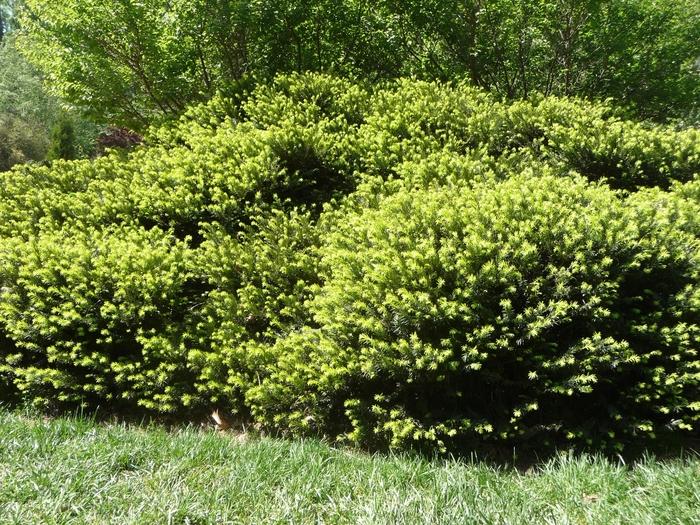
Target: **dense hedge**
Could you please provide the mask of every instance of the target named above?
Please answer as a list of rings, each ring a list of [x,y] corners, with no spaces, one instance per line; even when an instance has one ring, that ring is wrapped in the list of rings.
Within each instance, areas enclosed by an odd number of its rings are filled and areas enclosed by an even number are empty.
[[[322,263],[326,273],[324,284],[311,306],[317,328],[278,342],[279,367],[250,396],[254,409],[283,428],[336,428],[352,441],[383,440],[397,447],[417,442],[444,444],[481,436],[485,439],[516,439],[544,433],[574,439],[596,438],[610,440],[663,431],[668,423],[689,430],[699,415],[688,408],[699,399],[697,343],[700,332],[699,240],[677,227],[675,215],[663,208],[625,202],[608,189],[588,185],[579,179],[516,176],[500,183],[486,182],[465,190],[443,189],[396,193],[378,207],[351,216],[323,240]]]
[[[218,98],[191,110],[180,120],[150,131],[145,146],[92,161],[56,162],[50,167],[24,166],[0,176],[0,392],[18,391],[24,399],[46,407],[82,405],[173,412],[219,406],[281,431],[321,433],[366,445],[451,449],[471,443],[562,442],[617,447],[632,440],[694,431],[700,412],[700,291],[699,287],[700,133],[626,121],[605,105],[555,98],[506,104],[468,86],[402,80],[372,87],[322,75],[291,75],[230,100]]]

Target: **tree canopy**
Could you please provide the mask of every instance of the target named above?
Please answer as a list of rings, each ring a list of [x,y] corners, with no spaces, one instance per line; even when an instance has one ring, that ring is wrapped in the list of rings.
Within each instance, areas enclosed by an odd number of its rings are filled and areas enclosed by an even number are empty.
[[[694,63],[700,53],[700,4],[694,0],[659,2],[652,0],[419,0],[321,0],[312,2],[296,0],[123,0],[103,3],[92,0],[27,0],[22,14],[21,49],[47,75],[53,93],[90,112],[98,120],[141,128],[157,119],[180,114],[189,102],[205,99],[247,75],[267,78],[282,71],[324,71],[371,78],[410,76],[444,79],[467,78],[474,84],[509,98],[527,97],[535,93],[613,98],[644,116],[658,119],[690,113],[700,105],[700,76]]]

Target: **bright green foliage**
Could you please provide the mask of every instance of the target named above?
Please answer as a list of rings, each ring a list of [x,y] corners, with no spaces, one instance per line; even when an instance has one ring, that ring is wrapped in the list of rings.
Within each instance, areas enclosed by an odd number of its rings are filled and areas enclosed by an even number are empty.
[[[0,302],[8,307],[3,316],[4,332],[34,353],[5,349],[7,368],[27,397],[41,403],[49,399],[93,403],[123,399],[154,410],[169,411],[207,399],[235,399],[240,395],[241,377],[250,378],[256,358],[242,348],[249,343],[252,350],[305,322],[303,301],[310,296],[309,284],[317,281],[315,224],[323,203],[352,189],[352,174],[337,167],[344,162],[329,152],[340,150],[334,140],[348,125],[327,119],[299,121],[297,109],[279,105],[286,97],[271,98],[266,109],[266,94],[260,93],[249,108],[250,114],[281,111],[274,126],[258,121],[235,123],[209,105],[210,118],[199,119],[195,110],[180,124],[152,133],[159,144],[137,150],[127,157],[118,153],[92,162],[56,162],[50,167],[21,167],[4,174],[0,184],[3,243],[0,248],[4,263],[0,276],[4,289]],[[122,231],[169,237],[174,244],[159,244],[167,278],[179,278],[168,286],[165,307],[156,301],[156,289],[143,291],[154,301],[152,314],[129,315],[131,325],[102,318],[101,312],[93,322],[74,303],[88,310],[105,301],[117,284],[102,284],[92,270],[96,238],[102,239],[114,257],[139,260],[140,251],[151,252],[156,248],[137,240],[120,242]],[[63,270],[49,273],[63,288],[42,298],[46,308],[27,310],[38,290],[55,286],[52,280],[33,273],[52,264],[69,266],[81,283],[64,283]],[[99,270],[129,283],[135,273],[156,287],[167,286],[159,266],[119,270],[108,265]],[[51,315],[67,308],[88,327],[54,330]],[[46,363],[50,346],[57,345],[64,365],[81,358],[80,371],[57,370]],[[62,346],[108,355],[93,362]],[[35,339],[31,327],[47,322],[52,328]],[[96,338],[111,337],[115,343],[93,349]],[[317,84],[326,89],[323,77],[309,79],[309,90]],[[34,264],[20,262],[36,251],[38,258]],[[140,312],[145,303],[128,304]],[[305,80],[289,80],[302,86]]]
[[[630,122],[604,104],[548,97],[508,104],[466,85],[404,80],[371,86],[318,74],[291,74],[256,89],[241,81],[232,99],[218,97],[188,110],[179,120],[148,131],[146,145],[91,161],[54,161],[51,166],[22,166],[0,174],[0,381],[40,406],[86,404],[169,412],[219,406],[273,428],[295,432],[317,432],[363,444],[448,448],[476,442],[507,443],[532,439],[612,446],[668,433],[681,435],[697,428],[700,324],[698,280],[700,138],[697,131]]]
[[[673,131],[664,126],[644,125],[619,118],[609,106],[551,97],[505,104],[462,84],[456,86],[403,80],[389,85],[373,94],[371,111],[360,128],[355,146],[362,170],[385,177],[404,161],[422,162],[428,153],[449,151],[461,155],[467,150],[485,150],[490,156],[497,156],[506,169],[512,169],[512,162],[525,159],[540,159],[563,171],[575,170],[593,180],[603,179],[614,187],[634,190],[642,186],[668,187],[672,180],[687,181],[700,171],[700,132],[696,129]]]
[[[93,403],[97,400],[114,401],[118,407],[120,400],[142,400],[166,410],[180,402],[176,379],[185,362],[180,348],[182,328],[188,312],[187,293],[193,285],[190,254],[185,244],[156,228],[148,230],[126,227],[108,228],[102,231],[80,227],[43,233],[24,240],[16,238],[3,240],[0,262],[0,273],[3,283],[16,283],[14,287],[4,288],[0,307],[5,333],[16,345],[14,351],[5,356],[3,371],[12,373],[17,387],[28,397],[43,404],[51,404],[57,401],[73,403]]]
[[[481,183],[470,189],[396,193],[376,209],[348,217],[324,242],[321,259],[328,275],[311,309],[319,330],[306,332],[278,344],[279,368],[250,397],[264,419],[300,430],[330,427],[356,442],[384,441],[393,446],[422,445],[441,447],[470,440],[515,440],[556,437],[614,442],[622,438],[664,432],[671,428],[690,430],[698,420],[700,313],[700,243],[675,225],[674,215],[658,207],[625,205],[612,191],[582,181],[550,177],[514,177],[502,183]]]
[[[278,211],[260,215],[234,238],[217,225],[208,228],[205,241],[198,252],[197,268],[211,289],[202,308],[201,321],[197,329],[199,337],[194,349],[190,351],[189,358],[201,375],[197,384],[201,394],[214,403],[226,399],[238,402],[242,392],[254,383],[270,360],[268,346],[292,330],[302,326],[310,320],[303,302],[311,297],[311,286],[319,281],[317,251],[318,233],[309,214],[293,211],[288,215]]]
[[[654,209],[660,208],[665,210],[674,226],[700,238],[700,177],[684,184],[675,184],[670,192],[665,192],[655,188],[638,192],[630,196],[630,200],[643,207]]]
[[[602,178],[614,187],[633,189],[643,186],[656,186],[667,187],[670,179],[687,181],[700,172],[700,129],[690,129],[670,134],[662,128],[655,127],[647,128],[625,121],[598,119],[587,119],[581,125],[585,132],[575,132],[561,124],[555,124],[544,139],[555,157],[562,157],[568,166],[594,179]]]

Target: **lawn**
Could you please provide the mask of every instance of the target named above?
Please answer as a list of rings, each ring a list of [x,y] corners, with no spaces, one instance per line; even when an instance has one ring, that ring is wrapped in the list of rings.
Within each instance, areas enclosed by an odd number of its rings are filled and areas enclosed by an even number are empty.
[[[240,435],[186,428],[176,430],[101,423],[79,418],[46,419],[20,413],[0,412],[0,523],[41,524],[105,523],[126,524],[292,523],[395,524],[550,523],[555,524],[672,523],[685,524],[700,523],[700,457],[692,455],[666,462],[649,458],[631,465],[598,457],[563,455],[525,470],[493,466],[476,461],[430,460],[407,456],[375,455],[333,448],[317,441],[289,441],[266,438],[242,439]]]

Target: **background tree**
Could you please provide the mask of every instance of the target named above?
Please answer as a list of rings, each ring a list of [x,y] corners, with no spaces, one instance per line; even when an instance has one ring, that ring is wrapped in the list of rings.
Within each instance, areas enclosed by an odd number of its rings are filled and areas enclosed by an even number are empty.
[[[39,161],[44,160],[48,146],[48,138],[41,126],[35,122],[20,119],[11,114],[3,113],[0,117],[0,172],[10,169],[13,165],[33,161]]]
[[[526,97],[536,91],[547,94],[613,97],[621,104],[631,106],[642,116],[662,119],[666,114],[678,115],[697,107],[700,96],[700,77],[692,64],[700,52],[700,3],[695,0],[680,0],[676,2],[659,2],[652,0],[527,0],[516,2],[504,0],[388,0],[388,4],[397,17],[408,53],[421,59],[414,63],[420,74],[449,78],[455,75],[466,75],[474,84],[511,98]]]
[[[14,46],[14,35],[8,35],[3,45],[0,45],[0,113],[10,114],[22,120],[53,125],[59,110],[59,101],[45,93],[41,76],[17,51]]]
[[[18,163],[45,160],[50,143],[50,132],[62,113],[69,115],[74,124],[75,144],[76,156],[81,157],[89,156],[94,148],[95,138],[101,129],[92,122],[81,117],[73,106],[67,104],[45,92],[44,79],[39,71],[33,66],[16,50],[16,38],[18,26],[17,11],[23,4],[18,0],[0,0],[0,23],[2,27],[0,43],[0,171],[6,170]]]
[[[52,93],[88,110],[99,121],[141,129],[156,118],[176,116],[189,103],[206,98],[246,75],[270,76],[279,72],[308,70],[393,76],[401,73],[402,55],[387,26],[388,16],[380,7],[361,0],[324,0],[313,2],[294,0],[158,0],[106,2],[83,0],[28,0],[22,13],[23,30],[20,41],[24,54],[50,77]]]
[[[11,32],[0,46],[0,121],[3,129],[0,135],[0,147],[5,152],[0,163],[0,170],[5,170],[18,163],[44,160],[48,151],[51,131],[62,113],[68,113],[74,124],[76,154],[79,158],[89,156],[94,149],[95,139],[101,128],[92,122],[81,117],[72,106],[62,104],[60,100],[46,93],[42,77],[39,72],[22,57],[15,48],[15,33]]]
[[[611,97],[645,117],[660,119],[691,114],[700,104],[700,76],[693,64],[700,53],[700,4],[695,0],[664,2],[649,0],[382,0],[373,3],[363,0],[124,0],[105,2],[87,0],[25,0],[20,44],[25,55],[48,76],[53,94],[89,112],[95,120],[140,130],[155,120],[179,115],[187,104],[207,98],[247,75],[263,77],[290,71],[326,71],[372,79],[407,75],[446,79],[467,77],[476,85],[510,98],[528,97],[534,93]]]
[[[73,124],[68,117],[64,116],[58,120],[52,131],[51,144],[47,156],[47,160],[56,160],[60,159],[67,160],[74,160],[76,157],[76,139]]]
[[[49,126],[53,125],[58,109],[58,103],[54,98],[47,96],[42,87],[41,79],[34,68],[30,65],[18,54],[13,45],[13,35],[7,35],[0,47],[0,171],[6,170],[18,163],[43,160],[48,150],[49,138]]]
[[[0,0],[0,45],[7,34],[10,32],[14,25],[15,16],[14,16],[16,0]]]

